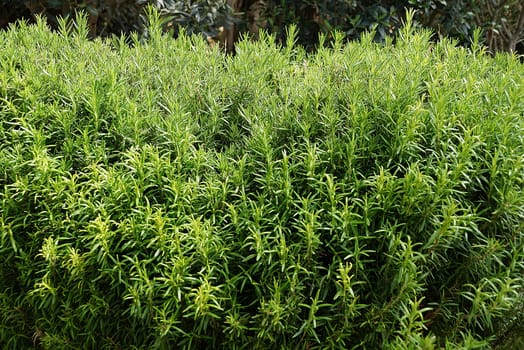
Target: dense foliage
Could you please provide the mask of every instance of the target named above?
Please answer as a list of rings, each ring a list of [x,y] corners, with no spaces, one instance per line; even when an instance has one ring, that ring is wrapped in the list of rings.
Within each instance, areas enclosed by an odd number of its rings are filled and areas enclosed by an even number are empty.
[[[197,37],[164,38],[154,14],[147,41],[127,45],[126,38],[88,41],[87,19],[81,16],[79,26],[60,24],[60,33],[51,33],[41,20],[34,27],[21,23],[0,34],[0,346],[9,350],[39,346],[44,349],[212,349],[440,348],[461,349],[522,344],[524,257],[524,67],[511,55],[486,56],[477,45],[470,52],[444,41],[431,44],[429,32],[412,32],[409,22],[394,44],[376,45],[370,35],[344,46],[338,36],[333,46],[309,55],[293,45],[293,27],[283,48],[276,45],[274,38],[263,36],[259,42],[240,41],[235,56],[226,56]]]
[[[74,17],[77,11],[82,10],[87,13],[91,36],[104,36],[135,31],[141,33],[144,29],[144,7],[151,4],[161,12],[165,29],[177,36],[181,26],[188,33],[199,33],[212,37],[220,33],[221,27],[236,33],[228,35],[228,41],[234,41],[239,37],[238,31],[256,37],[260,28],[276,34],[277,39],[285,41],[286,28],[293,23],[299,28],[298,43],[309,49],[317,47],[319,33],[329,34],[336,30],[343,32],[348,40],[358,39],[363,32],[375,29],[375,40],[382,42],[389,36],[395,36],[409,11],[414,11],[413,23],[418,26],[431,29],[439,37],[452,37],[464,45],[471,45],[476,28],[483,31],[482,41],[492,53],[503,51],[524,53],[524,3],[519,0],[385,0],[379,1],[357,0],[299,0],[295,1],[265,0],[111,0],[105,1],[91,0],[0,0],[0,27],[21,18],[32,19],[39,15],[44,16],[52,27],[57,28],[58,17]]]
[[[4,26],[17,20],[25,19],[34,21],[39,16],[43,17],[52,28],[58,28],[58,19],[64,17],[74,18],[77,12],[82,11],[88,15],[88,19],[89,33],[91,37],[102,36],[108,36],[114,33],[129,33],[134,31],[139,32],[143,29],[141,18],[144,8],[145,2],[140,0],[106,0],[102,1],[94,0],[0,0],[0,24]]]
[[[145,19],[145,12],[148,5],[152,5],[162,14],[164,30],[171,30],[178,36],[178,26],[185,28],[187,33],[216,34],[219,26],[227,26],[233,22],[233,15],[225,0],[186,0],[182,1],[172,0],[106,0],[102,1],[94,0],[0,0],[0,26],[4,26],[19,19],[36,20],[36,16],[43,16],[52,28],[57,28],[59,18],[65,17],[74,18],[78,12],[83,11],[88,15],[88,24],[90,37],[117,35],[124,33],[128,34],[132,32],[142,33],[146,29],[144,25]]]
[[[315,43],[319,32],[328,33],[335,29],[344,32],[349,41],[357,38],[364,32],[375,29],[375,40],[382,42],[389,36],[395,36],[409,11],[414,11],[414,25],[431,29],[439,37],[452,37],[464,45],[470,45],[473,41],[474,31],[479,28],[484,32],[482,41],[492,53],[502,51],[515,52],[520,48],[521,53],[524,36],[524,3],[519,0],[456,0],[452,1],[436,0],[384,0],[380,1],[356,0],[331,1],[327,0],[306,0],[292,1],[266,0],[268,10],[266,15],[271,19],[269,29],[283,36],[285,27],[291,23],[298,23],[303,45],[310,46]]]

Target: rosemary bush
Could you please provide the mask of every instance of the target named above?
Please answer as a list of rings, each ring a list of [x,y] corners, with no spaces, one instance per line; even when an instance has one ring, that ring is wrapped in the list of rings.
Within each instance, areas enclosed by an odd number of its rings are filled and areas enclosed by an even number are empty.
[[[295,36],[291,27],[287,44],[280,48],[273,37],[263,35],[259,42],[241,41],[234,56],[226,56],[197,37],[165,38],[154,13],[145,43],[134,35],[131,48],[126,38],[88,40],[85,16],[74,27],[62,21],[59,33],[52,33],[42,21],[30,26],[22,22],[0,33],[0,344],[2,348],[85,349],[276,349],[421,349],[468,349],[523,342],[516,332],[523,318],[521,298],[524,274],[524,66],[514,57],[503,53],[491,59],[478,45],[467,51],[446,40],[432,45],[429,32],[414,32],[408,22],[394,43],[374,44],[371,34],[345,46],[337,35],[333,46],[308,55],[293,43]]]

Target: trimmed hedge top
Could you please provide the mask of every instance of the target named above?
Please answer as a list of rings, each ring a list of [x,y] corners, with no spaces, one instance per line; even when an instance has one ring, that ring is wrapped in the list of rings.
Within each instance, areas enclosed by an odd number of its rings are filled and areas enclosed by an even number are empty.
[[[523,308],[521,303],[524,274],[524,68],[514,56],[487,57],[478,46],[467,52],[447,41],[431,44],[429,32],[413,32],[408,23],[394,44],[377,45],[370,35],[344,46],[338,38],[333,46],[309,55],[295,45],[292,27],[286,47],[278,47],[272,37],[263,36],[259,42],[241,41],[234,56],[226,56],[198,38],[183,35],[175,41],[163,36],[154,13],[146,42],[136,37],[88,41],[86,20],[81,15],[76,27],[62,22],[60,33],[52,33],[41,21],[33,27],[21,22],[0,34],[0,344],[2,348],[87,349],[172,349],[176,348],[273,349],[379,348],[394,349],[472,348],[523,340],[518,337]]]

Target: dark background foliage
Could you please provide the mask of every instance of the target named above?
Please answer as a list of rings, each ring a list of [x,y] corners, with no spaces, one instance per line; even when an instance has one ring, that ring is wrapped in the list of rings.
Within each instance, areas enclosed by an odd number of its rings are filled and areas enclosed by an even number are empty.
[[[481,39],[491,53],[502,51],[522,53],[524,48],[522,42],[524,38],[524,4],[518,0],[459,0],[455,1],[435,0],[384,0],[380,1],[354,0],[301,0],[295,1],[273,0],[197,0],[186,1],[166,0],[76,0],[72,1],[52,0],[28,0],[20,1],[0,0],[0,27],[4,27],[15,20],[23,18],[33,21],[37,15],[45,16],[52,27],[56,27],[58,16],[74,16],[75,11],[82,10],[88,12],[91,36],[104,36],[135,31],[140,33],[144,27],[144,7],[150,3],[160,10],[166,30],[172,30],[175,37],[182,26],[188,33],[200,33],[209,38],[220,34],[222,28],[235,32],[224,35],[217,40],[237,41],[240,33],[250,32],[255,38],[259,29],[265,29],[275,34],[279,40],[285,40],[286,26],[296,24],[299,30],[298,43],[311,50],[318,45],[319,33],[329,34],[336,30],[343,32],[348,40],[357,39],[364,31],[375,30],[376,41],[384,41],[387,36],[394,35],[401,26],[409,9],[415,12],[414,20],[416,25],[432,29],[437,39],[446,36],[454,38],[462,45],[467,45],[471,42],[475,28],[480,28],[483,34]]]

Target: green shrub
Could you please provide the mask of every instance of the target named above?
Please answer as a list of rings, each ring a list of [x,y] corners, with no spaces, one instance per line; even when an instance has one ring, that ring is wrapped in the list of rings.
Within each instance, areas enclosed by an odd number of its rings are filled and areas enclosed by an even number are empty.
[[[211,48],[200,38],[181,35],[176,41],[164,37],[154,16],[146,43],[133,36],[134,45],[128,46],[125,38],[87,41],[87,20],[83,16],[75,27],[60,23],[60,33],[51,33],[41,20],[33,27],[22,22],[0,33],[0,342],[1,348],[90,349],[256,348],[315,349],[337,348],[400,349],[467,349],[517,343],[522,316],[524,197],[524,67],[510,55],[487,56],[476,46],[469,52],[446,41],[430,44],[428,32],[413,32],[408,23],[395,43],[378,46],[368,34],[359,41],[342,46],[339,34],[331,49],[323,48],[310,56],[293,46],[293,27],[286,47],[276,46],[274,38],[262,35],[260,42],[240,41],[233,58]]]

